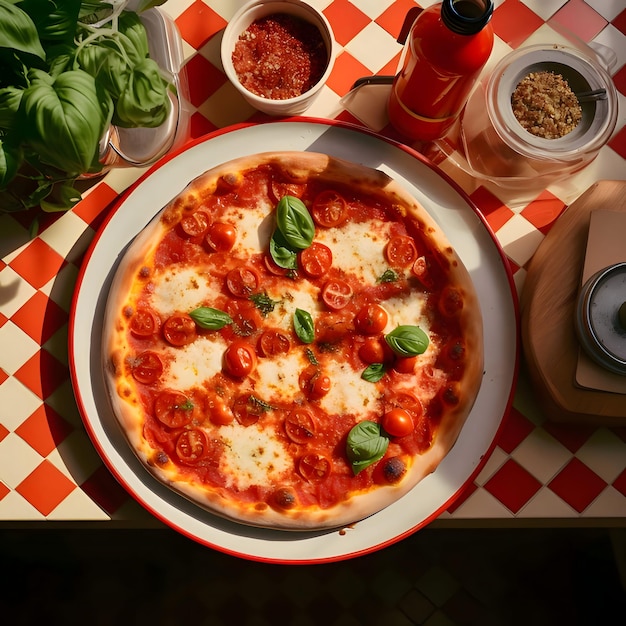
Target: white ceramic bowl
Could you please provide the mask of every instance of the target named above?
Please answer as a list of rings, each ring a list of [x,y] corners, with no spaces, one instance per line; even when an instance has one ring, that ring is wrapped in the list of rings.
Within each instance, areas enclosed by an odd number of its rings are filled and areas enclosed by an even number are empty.
[[[226,75],[246,101],[260,111],[274,116],[297,115],[303,113],[316,99],[326,82],[333,68],[336,52],[336,44],[330,24],[322,12],[301,0],[253,0],[242,7],[232,18],[224,31],[221,46],[221,58]],[[277,13],[282,13],[303,19],[317,26],[326,44],[328,56],[327,66],[320,80],[308,91],[296,97],[280,100],[273,100],[256,95],[247,89],[240,83],[232,61],[232,54],[236,43],[240,36],[255,20]]]

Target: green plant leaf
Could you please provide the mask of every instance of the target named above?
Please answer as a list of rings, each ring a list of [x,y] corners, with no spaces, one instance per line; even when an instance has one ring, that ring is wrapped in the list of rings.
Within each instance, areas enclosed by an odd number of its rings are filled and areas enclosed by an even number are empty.
[[[308,344],[312,343],[315,338],[315,332],[314,323],[311,314],[301,309],[297,308],[296,309],[293,315],[294,330],[296,334],[303,343]]]
[[[427,348],[429,344],[429,339],[425,332],[417,326],[409,325],[399,325],[392,331],[385,336],[385,341],[396,354],[402,357],[412,357],[423,353]]]
[[[353,472],[356,475],[367,467],[380,460],[384,455],[388,447],[389,441],[388,437],[382,434],[382,429],[380,425],[371,421],[366,420],[358,423],[351,429],[347,437],[346,450],[347,456],[352,466]]]
[[[369,382],[376,382],[380,380],[384,375],[386,370],[383,363],[375,363],[370,365],[361,373],[361,378]]]
[[[312,218],[308,210],[302,201],[298,198],[287,195],[281,198],[276,208],[276,215],[277,227],[280,231],[289,246],[296,249],[304,249],[309,247],[313,240],[315,233],[315,226]]]
[[[73,41],[76,30],[76,24],[81,3],[81,0],[64,0],[60,2],[52,0],[21,0],[18,5],[29,15],[36,27],[41,42],[63,42],[68,43]]]
[[[16,126],[15,122],[24,90],[11,86],[0,89],[0,128],[16,130]]]
[[[0,190],[4,190],[14,178],[21,163],[22,159],[21,150],[12,146],[0,138]]]
[[[98,158],[99,142],[109,124],[113,106],[110,95],[97,86],[93,77],[81,70],[73,70],[62,73],[55,79],[40,72],[33,74],[33,80],[22,96],[20,114],[29,148],[36,152],[41,162],[48,163],[72,176],[99,169]]]
[[[191,311],[189,314],[198,326],[205,329],[214,330],[218,330],[232,323],[233,321],[230,315],[218,309],[210,307],[200,307]]]
[[[134,48],[134,53],[138,59],[147,58],[149,53],[149,47],[146,29],[138,14],[132,11],[123,11],[118,18],[118,27],[120,32]]]
[[[28,14],[23,10],[17,6],[5,0],[0,0],[0,47],[12,49],[21,52],[33,55],[43,60],[46,58],[46,54],[41,44],[36,25]]]

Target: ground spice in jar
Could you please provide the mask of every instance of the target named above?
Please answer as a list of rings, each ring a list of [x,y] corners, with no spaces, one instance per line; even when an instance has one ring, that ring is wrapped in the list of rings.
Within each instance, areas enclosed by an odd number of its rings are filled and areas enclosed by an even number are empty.
[[[574,130],[582,118],[581,106],[566,80],[559,74],[546,71],[530,73],[521,80],[512,94],[511,101],[513,112],[516,118],[526,130],[536,136],[548,139],[561,138]]]
[[[304,20],[285,14],[275,14],[254,21],[240,36],[236,44],[232,57],[234,68],[242,85],[254,94],[267,99],[282,100],[299,96],[307,91],[321,79],[327,65],[328,55],[322,35],[316,26]]]

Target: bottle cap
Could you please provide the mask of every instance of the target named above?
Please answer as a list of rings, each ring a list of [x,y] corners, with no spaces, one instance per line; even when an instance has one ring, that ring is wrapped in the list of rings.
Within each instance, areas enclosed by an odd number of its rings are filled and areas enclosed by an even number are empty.
[[[444,23],[449,29],[458,34],[467,35],[472,35],[481,31],[491,19],[493,11],[493,0],[443,0],[441,11],[441,16]]]

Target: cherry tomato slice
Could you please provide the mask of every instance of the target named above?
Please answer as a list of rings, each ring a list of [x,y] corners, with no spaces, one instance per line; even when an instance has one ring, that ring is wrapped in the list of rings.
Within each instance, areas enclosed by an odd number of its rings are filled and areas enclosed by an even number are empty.
[[[415,261],[413,265],[412,272],[413,274],[426,289],[430,289],[434,286],[434,281],[431,275],[429,264],[424,256],[420,256]]]
[[[179,347],[189,344],[195,340],[197,332],[194,320],[187,313],[175,313],[167,319],[163,326],[163,334],[167,342],[174,346]]]
[[[417,396],[411,391],[404,389],[406,390],[399,390],[394,393],[387,405],[389,410],[396,408],[401,408],[409,412],[413,418],[419,417],[423,412],[423,407],[421,402]]]
[[[248,266],[240,266],[228,272],[226,279],[226,286],[232,295],[239,298],[249,298],[254,292],[258,290],[260,283],[260,276],[256,269]]]
[[[310,482],[320,482],[324,480],[329,476],[331,469],[331,464],[329,460],[323,456],[315,453],[310,453],[301,457],[298,462],[298,470],[304,479]]]
[[[163,364],[159,356],[154,351],[144,351],[134,359],[132,369],[132,375],[134,379],[143,384],[150,384],[158,380],[163,372]]]
[[[206,405],[206,409],[209,415],[211,422],[217,425],[227,425],[233,422],[234,418],[234,414],[226,404],[223,399],[216,395],[212,395],[207,398]]]
[[[331,344],[339,342],[349,333],[354,329],[352,320],[340,314],[334,313],[330,313],[318,317],[315,322],[315,336],[317,341],[324,344]]]
[[[184,216],[180,222],[180,226],[184,234],[190,237],[195,237],[203,234],[207,229],[209,227],[210,221],[209,215],[203,211],[195,211],[193,214]]]
[[[299,385],[301,390],[306,394],[309,399],[318,399],[326,395],[330,390],[332,385],[329,377],[321,372],[321,371],[316,365],[309,365],[299,374]]]
[[[270,185],[270,192],[276,202],[279,202],[283,197],[287,195],[299,198],[302,197],[306,189],[306,183],[284,181],[273,179]]]
[[[415,357],[397,357],[394,362],[393,369],[399,373],[403,373],[407,374],[415,372],[415,367],[418,359],[414,356]]]
[[[207,437],[203,431],[198,429],[190,429],[182,432],[177,439],[175,448],[177,457],[183,462],[189,464],[194,464],[204,457],[207,451],[208,445]]]
[[[214,222],[210,227],[205,237],[205,244],[212,250],[218,252],[226,252],[232,249],[236,240],[236,230],[233,225],[225,222]]]
[[[161,392],[156,398],[154,402],[154,413],[156,417],[161,423],[170,428],[179,428],[186,425],[191,421],[194,407],[185,394],[175,391],[166,390]]]
[[[249,344],[242,340],[234,342],[227,347],[223,356],[223,367],[226,372],[236,378],[243,378],[248,375],[256,368],[257,362],[256,354],[254,348]]]
[[[260,328],[263,323],[262,315],[259,310],[253,302],[248,300],[231,300],[227,306],[227,313],[231,316],[232,322],[230,329],[235,334],[240,337],[248,337],[254,334]]]
[[[388,319],[388,315],[384,308],[378,304],[370,303],[361,308],[355,317],[355,328],[360,332],[364,334],[372,335],[381,333],[386,327]]]
[[[407,410],[400,408],[395,408],[386,412],[383,416],[381,425],[387,433],[395,437],[403,437],[408,435],[414,431],[414,424],[413,419]]]
[[[324,286],[321,294],[324,302],[330,309],[338,310],[346,306],[350,301],[353,294],[353,290],[349,283],[340,279],[334,279],[327,282]]]
[[[316,424],[311,414],[303,409],[295,409],[285,418],[284,425],[285,432],[291,441],[298,444],[303,444],[311,442],[315,436],[316,428]]]
[[[261,356],[266,357],[272,357],[287,354],[291,348],[291,342],[288,336],[277,330],[269,330],[262,333],[257,346]]]
[[[333,227],[338,226],[345,222],[348,216],[346,200],[337,192],[332,190],[325,190],[319,194],[314,200],[311,210],[312,217],[317,224],[324,227]]]
[[[153,336],[158,330],[160,325],[160,321],[156,314],[151,309],[144,307],[136,310],[132,316],[129,325],[130,331],[135,337],[142,338],[147,338]]]
[[[314,242],[308,247],[300,252],[300,266],[307,275],[312,278],[318,278],[326,274],[332,265],[332,251],[324,244],[318,242]]]
[[[256,423],[267,409],[255,396],[249,393],[245,393],[238,396],[234,402],[232,409],[235,417],[242,426],[247,427]]]
[[[290,276],[295,274],[295,270],[280,267],[272,258],[270,255],[264,255],[264,263],[266,268],[272,275],[285,277]]]
[[[393,267],[401,267],[412,266],[417,258],[417,250],[414,242],[411,237],[404,235],[398,235],[392,237],[387,244],[385,248],[385,254],[388,261]]]

